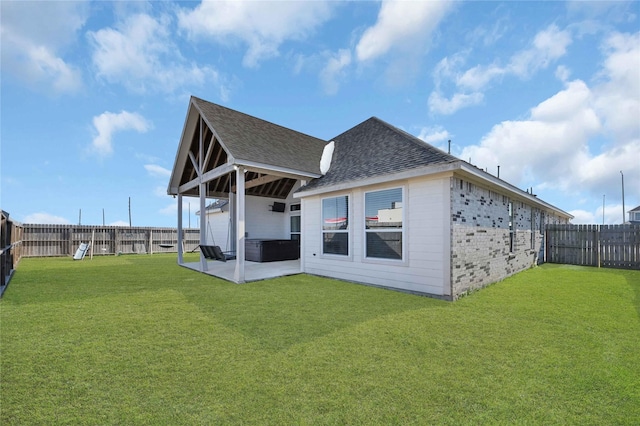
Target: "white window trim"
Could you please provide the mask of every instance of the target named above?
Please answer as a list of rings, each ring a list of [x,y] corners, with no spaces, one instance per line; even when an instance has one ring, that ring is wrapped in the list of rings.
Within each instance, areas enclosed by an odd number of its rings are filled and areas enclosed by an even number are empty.
[[[362,221],[361,225],[363,233],[362,234],[362,263],[377,264],[390,264],[398,266],[408,266],[407,253],[407,247],[408,245],[406,229],[407,224],[406,219],[406,214],[409,209],[407,191],[406,185],[397,185],[388,187],[378,188],[362,192],[362,209],[363,217],[358,219]],[[399,188],[402,192],[402,201],[403,205],[402,218],[402,259],[392,259],[372,257],[368,257],[366,244],[367,234],[365,214],[366,208],[366,193],[378,192],[388,190],[397,189]],[[397,230],[389,229],[381,229],[375,232],[397,232]]]
[[[353,209],[351,193],[344,193],[323,197],[320,200],[320,251],[320,258],[337,260],[350,261],[353,259],[353,244],[352,235]],[[337,198],[338,197],[347,197],[347,203],[348,225],[346,230],[323,230],[323,224],[324,219],[323,214],[323,203],[325,199]],[[324,234],[330,232],[346,233],[348,236],[348,254],[346,255],[330,253],[324,253]]]

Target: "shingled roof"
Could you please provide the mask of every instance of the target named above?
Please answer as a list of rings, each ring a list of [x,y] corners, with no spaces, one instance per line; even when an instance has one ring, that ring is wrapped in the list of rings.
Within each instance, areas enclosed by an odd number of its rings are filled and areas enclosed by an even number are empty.
[[[192,97],[192,101],[210,128],[214,129],[231,156],[239,163],[246,161],[316,174],[320,174],[319,161],[323,149],[327,142],[323,140],[290,129],[216,104],[211,103],[196,97]]]
[[[428,165],[452,163],[460,160],[389,124],[375,117],[373,117],[334,138],[335,146],[330,169],[326,175],[311,181],[299,191],[306,191],[339,184],[344,182],[355,181],[394,173]]]

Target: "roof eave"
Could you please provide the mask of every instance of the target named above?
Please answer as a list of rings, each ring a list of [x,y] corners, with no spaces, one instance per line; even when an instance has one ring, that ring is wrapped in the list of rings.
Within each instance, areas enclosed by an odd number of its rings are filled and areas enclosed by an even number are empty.
[[[188,147],[186,153],[183,144],[187,129],[194,125],[193,116],[194,109],[198,115],[199,111],[194,101],[194,97],[191,96],[181,135],[179,144],[174,161],[174,163],[167,190],[167,195],[177,195],[181,177],[184,169],[184,165],[188,155]]]
[[[432,175],[442,173],[453,172],[455,169],[455,163],[443,163],[441,164],[424,166],[390,174],[379,175],[367,178],[342,182],[337,184],[320,187],[316,189],[304,190],[304,188],[294,193],[294,197],[301,198],[332,192],[352,189],[356,187],[367,186],[384,183],[390,181],[406,179],[422,176]]]
[[[517,198],[524,201],[524,200],[554,212],[571,220],[574,216],[548,203],[535,196],[524,191],[478,168],[473,166],[462,160],[452,162],[425,166],[407,170],[391,174],[387,174],[359,180],[353,180],[309,190],[302,188],[293,194],[294,197],[301,198],[333,192],[347,190],[359,187],[424,176],[435,176],[439,174],[448,175],[458,174],[484,183],[495,188],[499,188],[512,194]]]
[[[528,201],[543,207],[569,219],[573,219],[574,216],[546,202],[534,195],[525,191],[474,166],[464,161],[460,160],[459,165],[459,170],[464,174],[468,176],[472,176],[493,186],[507,191],[515,195],[518,199]]]

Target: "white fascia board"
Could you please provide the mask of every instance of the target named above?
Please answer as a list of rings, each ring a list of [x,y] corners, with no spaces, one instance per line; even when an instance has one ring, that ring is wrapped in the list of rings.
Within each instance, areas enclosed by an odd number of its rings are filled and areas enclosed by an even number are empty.
[[[189,145],[184,143],[185,135],[192,134],[197,123],[199,114],[197,113],[197,109],[191,98],[190,103],[185,119],[176,156],[174,160],[174,164],[167,191],[169,195],[177,195],[180,178],[184,169],[184,165],[188,158],[189,150],[189,146],[183,146],[185,145]]]
[[[190,137],[185,143],[185,136],[192,135],[200,117],[210,130],[215,139],[212,143],[218,142],[227,155],[227,163],[233,163],[234,160],[228,149],[211,124],[207,121],[205,116],[193,100],[193,98],[191,98],[180,140],[179,148],[174,161],[174,165],[167,190],[167,195],[176,195],[185,191],[185,186],[190,185],[186,190],[191,189],[200,184],[195,179],[183,185],[179,186],[180,178],[184,169],[184,165],[189,159],[189,154],[193,155],[190,151]]]
[[[572,219],[572,215],[554,206],[527,192],[520,189],[509,183],[494,176],[483,170],[464,162],[460,162],[460,171],[463,176],[472,176],[486,185],[488,183],[492,186],[508,192],[514,195],[514,198],[536,205],[548,211],[551,211],[566,217]]]
[[[349,181],[337,184],[310,190],[298,191],[292,195],[297,198],[302,198],[331,192],[344,190],[373,185],[423,176],[428,176],[440,174],[445,174],[442,176],[451,175],[456,168],[456,163],[441,164],[419,167],[401,172],[397,173],[376,176],[360,180]]]
[[[461,160],[455,162],[419,167],[401,172],[373,177],[361,180],[343,182],[338,184],[305,191],[304,188],[294,193],[293,197],[298,198],[302,198],[331,192],[349,190],[350,189],[417,177],[424,176],[437,177],[435,176],[442,173],[442,177],[452,176],[456,174],[467,178],[472,177],[478,182],[514,195],[518,199],[528,202],[571,219],[573,216],[566,212],[496,177]]]
[[[318,178],[322,175],[313,173],[282,167],[251,161],[250,160],[234,159],[236,165],[245,167],[248,171],[279,176],[296,179],[311,178]]]

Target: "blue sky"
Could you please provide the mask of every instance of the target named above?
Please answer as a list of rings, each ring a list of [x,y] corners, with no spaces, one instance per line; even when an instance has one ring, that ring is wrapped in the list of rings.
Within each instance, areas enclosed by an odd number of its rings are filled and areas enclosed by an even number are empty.
[[[177,226],[176,201],[165,194],[191,94],[196,96],[328,140],[374,115],[444,150],[450,138],[455,155],[495,174],[500,164],[500,177],[523,189],[532,187],[536,195],[575,216],[574,223],[603,223],[603,197],[605,223],[622,222],[622,170],[626,211],[640,204],[640,2],[299,2],[1,1],[1,208],[23,223],[78,223],[96,225],[106,224],[127,226],[130,196],[133,226]],[[196,226],[197,200],[191,200],[191,225]]]

